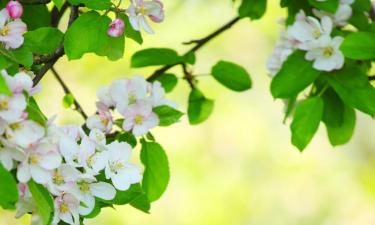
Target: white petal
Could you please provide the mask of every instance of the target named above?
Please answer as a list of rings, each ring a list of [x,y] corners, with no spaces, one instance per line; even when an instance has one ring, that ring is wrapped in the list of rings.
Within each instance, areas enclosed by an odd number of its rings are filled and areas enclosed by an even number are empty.
[[[96,183],[92,183],[90,186],[91,191],[94,196],[101,198],[105,200],[111,200],[115,197],[116,193],[116,191],[113,186],[107,183],[103,182],[100,182]]]

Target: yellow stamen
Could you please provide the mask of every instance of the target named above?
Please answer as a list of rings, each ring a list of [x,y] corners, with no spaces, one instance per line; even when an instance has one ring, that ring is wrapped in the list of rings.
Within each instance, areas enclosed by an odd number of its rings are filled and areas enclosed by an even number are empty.
[[[8,101],[4,99],[5,100],[0,101],[0,110],[8,110],[9,108],[9,102]]]
[[[331,47],[326,47],[325,49],[324,47],[323,54],[325,57],[331,57],[333,55],[334,51],[335,50]]]
[[[80,182],[79,181],[78,185],[81,192],[85,193],[90,192],[90,187],[89,183],[88,183],[84,181]]]
[[[32,165],[37,165],[39,162],[39,157],[37,155],[33,154],[29,156],[29,163]]]
[[[0,30],[0,34],[1,36],[5,36],[8,35],[8,34],[10,30],[11,29],[7,26],[5,26],[1,29]]]
[[[65,183],[64,178],[59,171],[56,171],[53,176],[53,182],[58,185],[64,184]]]
[[[70,211],[69,208],[68,204],[64,203],[62,203],[59,208],[60,212],[60,213],[64,214],[69,212]]]
[[[143,117],[140,115],[136,115],[134,119],[135,124],[139,125],[143,123]]]

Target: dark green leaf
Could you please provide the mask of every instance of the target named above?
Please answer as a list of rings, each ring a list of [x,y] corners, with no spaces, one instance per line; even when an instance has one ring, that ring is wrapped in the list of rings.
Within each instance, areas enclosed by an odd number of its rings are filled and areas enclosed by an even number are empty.
[[[34,99],[35,98],[29,98],[29,100],[27,106],[26,111],[28,114],[28,119],[32,120],[42,125],[43,126],[45,126],[47,122],[47,119],[41,111],[39,107]]]
[[[171,49],[163,48],[148,48],[150,49],[146,49],[136,52],[132,57],[131,62],[131,66],[136,68],[138,67],[142,67],[160,65],[172,65],[178,63],[182,61],[182,59],[177,53],[177,52]]]
[[[18,200],[18,189],[17,184],[14,178],[10,172],[6,170],[0,162],[0,197],[1,195],[0,202],[0,206],[5,209],[15,209],[15,205]]]
[[[324,11],[332,13],[335,13],[338,8],[339,4],[339,0],[327,0],[323,1],[315,0],[309,0],[310,5],[314,6],[313,7],[318,9]]]
[[[33,198],[36,204],[37,212],[40,217],[41,221],[43,225],[49,225],[51,222],[53,218],[54,210],[54,205],[53,200],[50,194],[47,189],[42,186],[42,185],[38,184],[31,180],[31,181],[28,182],[28,186],[32,195]]]
[[[23,5],[23,7],[24,11],[22,17],[22,21],[26,23],[28,31],[31,31],[41,27],[46,27],[50,26],[51,20],[51,16],[46,5],[45,5],[39,4],[41,5]]]
[[[122,18],[124,20],[125,24],[125,35],[126,37],[131,39],[140,44],[144,43],[143,42],[142,36],[140,32],[134,29],[130,23],[129,20],[128,16],[125,14],[120,14],[120,18]]]
[[[155,79],[160,82],[164,89],[167,93],[172,91],[177,84],[178,80],[175,74],[165,73]]]
[[[208,118],[211,114],[213,110],[214,105],[214,101],[206,98],[203,94],[203,93],[196,89],[192,90],[189,96],[188,109],[188,116],[190,124],[198,124],[203,122],[208,119]]]
[[[183,115],[183,113],[171,107],[166,105],[162,105],[155,108],[152,110],[158,115],[159,119],[159,126],[168,126],[173,124],[179,121],[179,120]]]
[[[56,49],[57,49],[62,42],[63,38],[63,33],[59,30],[55,28],[47,27],[42,27],[44,28],[39,28],[33,31],[29,31],[24,35],[25,39],[24,46],[27,46],[33,53],[42,54],[46,54],[51,53]]]
[[[134,148],[137,144],[137,140],[134,135],[130,132],[125,132],[121,134],[117,137],[117,140],[120,142],[126,142],[132,146]]]
[[[280,71],[276,75],[273,79],[271,85],[271,91],[272,95],[276,98],[289,98],[295,96],[307,87],[319,76],[320,72],[312,68],[313,63],[305,60],[304,57],[305,52],[297,51],[290,55],[284,63]]]
[[[248,17],[254,20],[261,18],[264,14],[266,10],[267,6],[267,0],[242,0],[242,3],[239,9],[239,13],[240,17],[245,18],[243,17]]]
[[[154,142],[146,142],[145,140],[141,140],[142,145],[141,154],[141,160],[144,166],[145,166],[145,170],[143,175],[142,186],[143,189],[146,193],[147,197],[151,202],[159,199],[166,189],[170,178],[169,168],[167,156],[164,150],[158,143]]]
[[[323,111],[324,106],[323,101],[320,97],[313,97],[305,100],[298,104],[294,114],[294,117],[291,125],[292,139],[292,143],[301,151],[303,151],[307,145],[308,145],[318,129],[320,121],[322,117]]]
[[[146,194],[143,194],[132,200],[133,201],[129,204],[135,208],[140,210],[148,214],[151,207],[150,202],[148,199]]]
[[[362,60],[375,59],[375,33],[365,32],[356,32],[348,35],[345,39],[340,48],[344,55],[349,58],[358,60]]]
[[[220,83],[230,89],[239,92],[247,90],[251,88],[252,84],[250,77],[250,76],[244,68],[236,64],[230,62],[224,61],[220,61],[213,67],[211,72],[213,77]]]
[[[82,4],[83,4],[87,7],[91,9],[98,10],[106,10],[110,8],[111,6],[111,0],[67,0],[71,3],[75,5]]]

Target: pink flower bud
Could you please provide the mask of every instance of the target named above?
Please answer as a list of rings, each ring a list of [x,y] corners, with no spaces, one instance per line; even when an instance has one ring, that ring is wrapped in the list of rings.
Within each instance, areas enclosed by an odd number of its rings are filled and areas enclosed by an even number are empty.
[[[112,21],[107,32],[108,35],[112,37],[117,37],[121,36],[124,32],[125,25],[123,20],[121,19],[114,19],[116,20]]]
[[[153,22],[158,23],[162,22],[164,19],[164,7],[162,2],[158,0],[156,0],[153,2],[157,5],[156,6],[149,15],[149,17]]]
[[[23,12],[23,8],[21,4],[17,1],[9,1],[6,6],[7,11],[8,11],[11,18],[16,19],[20,18],[22,16]]]

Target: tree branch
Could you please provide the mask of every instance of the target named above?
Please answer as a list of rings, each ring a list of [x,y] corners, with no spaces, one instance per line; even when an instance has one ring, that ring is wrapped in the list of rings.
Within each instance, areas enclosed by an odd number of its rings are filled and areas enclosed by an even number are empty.
[[[43,4],[47,4],[51,2],[51,0],[19,0],[20,3],[24,5],[36,5]]]
[[[55,67],[51,67],[51,70],[53,74],[63,89],[65,93],[65,94],[69,94],[73,96],[74,97],[74,96],[68,87],[65,83],[61,78],[57,72],[54,68]],[[75,110],[80,113],[85,120],[87,119],[87,114],[86,114],[81,106],[78,101],[74,98],[74,101]]]
[[[188,42],[184,43],[187,44],[194,44],[195,42],[195,46],[185,53],[185,55],[192,53],[194,53],[197,51],[210,41],[225,31],[229,29],[236,23],[240,20],[240,17],[236,17],[230,21],[212,33],[205,37],[201,39]],[[166,65],[162,67],[157,70],[146,79],[149,81],[153,81],[167,71],[175,66],[181,64],[179,63],[176,64]]]
[[[375,75],[370,75],[372,76],[368,76],[368,80],[371,81],[375,80]]]

